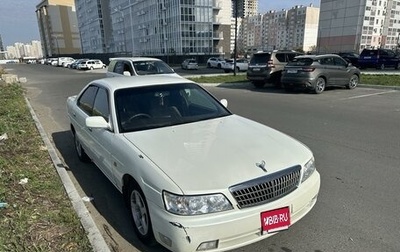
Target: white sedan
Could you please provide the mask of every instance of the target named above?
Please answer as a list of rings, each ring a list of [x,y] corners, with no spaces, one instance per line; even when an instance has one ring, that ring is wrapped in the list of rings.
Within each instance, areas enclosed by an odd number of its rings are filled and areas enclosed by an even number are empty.
[[[233,72],[235,68],[236,67],[236,73],[237,72],[243,71],[247,71],[248,69],[248,65],[249,63],[247,59],[237,59],[236,61],[236,65],[235,67],[235,60],[231,59],[227,60],[226,59],[224,63],[223,63],[221,68],[227,73],[229,72]]]
[[[67,98],[67,111],[78,157],[84,161],[93,161],[123,195],[133,219],[133,228],[139,239],[148,244],[152,244],[156,241],[171,251],[225,251],[253,243],[289,228],[307,214],[316,203],[320,185],[320,176],[316,169],[313,154],[304,144],[278,131],[230,112],[225,99],[219,101],[199,85],[191,81],[176,76],[136,76],[132,78],[117,77],[91,81],[78,95]]]

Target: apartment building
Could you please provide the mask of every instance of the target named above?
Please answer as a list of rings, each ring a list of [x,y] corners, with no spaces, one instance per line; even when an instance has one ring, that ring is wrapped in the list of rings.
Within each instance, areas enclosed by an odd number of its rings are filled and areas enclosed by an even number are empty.
[[[96,53],[107,53],[115,51],[115,46],[113,38],[110,13],[112,12],[109,7],[109,0],[75,0],[75,4],[80,38],[81,38],[81,50],[83,54]]]
[[[243,23],[243,18],[247,17],[258,16],[258,0],[232,0],[232,8],[231,31],[231,42],[230,47],[231,55],[234,51],[235,45],[235,33],[237,33],[237,46],[238,54],[243,55],[243,50],[244,46],[243,43],[243,39],[238,39],[252,33],[247,29],[253,27],[244,27],[243,24],[246,25],[247,23]]]
[[[198,1],[192,0],[136,0],[129,2],[122,0],[110,1],[111,19],[113,29],[114,45],[116,51],[125,51],[133,55],[151,55],[155,56],[176,55],[204,55],[209,54],[222,55],[229,52],[231,16],[231,1],[215,0]]]
[[[321,11],[319,25],[319,35],[317,49],[321,52],[350,51],[359,52],[366,48],[376,48],[399,49],[400,27],[400,0],[321,0]]]
[[[319,12],[319,8],[312,6],[303,6],[295,6],[288,10],[282,9],[284,10],[278,11],[272,10],[266,13],[247,17],[243,20],[243,42],[241,43],[244,47],[243,50],[250,54],[258,50],[267,50],[284,49],[289,50],[293,49],[305,51],[313,51],[317,43]]]
[[[81,49],[79,32],[74,0],[42,0],[36,7],[36,12],[44,57],[48,57],[58,55],[80,53]]]

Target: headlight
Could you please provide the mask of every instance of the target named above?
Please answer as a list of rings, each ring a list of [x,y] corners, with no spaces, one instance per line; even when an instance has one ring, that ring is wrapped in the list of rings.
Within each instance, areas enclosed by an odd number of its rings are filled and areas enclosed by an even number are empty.
[[[304,165],[302,181],[303,182],[311,176],[312,174],[316,169],[314,157],[313,157]]]
[[[183,215],[197,215],[211,213],[219,212],[234,209],[229,201],[225,196],[221,194],[201,195],[194,195],[190,196],[184,195],[177,195],[164,191],[163,194],[164,202],[166,210],[174,214]]]

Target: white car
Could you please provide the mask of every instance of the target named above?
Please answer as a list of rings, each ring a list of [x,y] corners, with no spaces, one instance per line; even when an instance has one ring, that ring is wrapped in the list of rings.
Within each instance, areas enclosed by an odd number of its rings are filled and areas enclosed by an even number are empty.
[[[109,63],[106,75],[108,77],[130,76],[151,75],[170,75],[179,76],[170,66],[163,61],[157,58],[145,57],[120,57],[116,58],[110,58],[110,63]]]
[[[248,65],[249,63],[247,59],[237,59],[236,62],[236,72],[245,71],[249,70],[248,69]],[[222,68],[226,73],[230,72],[233,72],[235,67],[235,60],[233,59],[228,59],[230,60],[224,60],[226,61],[222,64]]]
[[[216,58],[212,57],[207,60],[207,64],[206,62],[208,68],[220,68],[218,69],[222,68],[222,66],[225,61],[225,60],[220,58]]]
[[[177,76],[154,76],[118,77],[95,80],[85,86],[79,94],[68,98],[67,111],[78,157],[84,161],[93,161],[123,195],[133,219],[133,228],[139,239],[148,244],[154,244],[154,240],[171,251],[226,251],[253,243],[289,228],[307,214],[316,203],[320,185],[320,176],[316,169],[313,154],[304,144],[278,131],[261,124],[231,113],[226,107],[228,102],[224,99],[219,101],[199,85]]]
[[[77,69],[82,70],[88,70],[99,69],[106,68],[106,66],[101,60],[95,59],[89,59],[91,60],[86,60],[81,62],[77,65]]]
[[[181,68],[184,69],[190,70],[191,69],[196,70],[200,69],[199,68],[197,61],[194,59],[188,59],[184,60],[181,64]]]

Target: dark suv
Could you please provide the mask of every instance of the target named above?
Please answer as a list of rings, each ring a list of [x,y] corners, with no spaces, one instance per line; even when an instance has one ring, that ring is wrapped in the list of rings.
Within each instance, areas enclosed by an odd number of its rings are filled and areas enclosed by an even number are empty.
[[[360,68],[367,68],[369,67],[379,69],[384,69],[387,67],[393,67],[398,70],[400,63],[399,57],[394,51],[387,49],[363,49],[363,50],[360,55],[358,62]]]
[[[281,50],[275,50],[270,52],[258,52],[254,54],[251,58],[248,68],[247,73],[247,79],[253,83],[255,87],[263,87],[266,82],[272,82],[275,86],[280,86],[281,73],[287,63],[292,60],[297,56],[303,54],[295,51]]]

